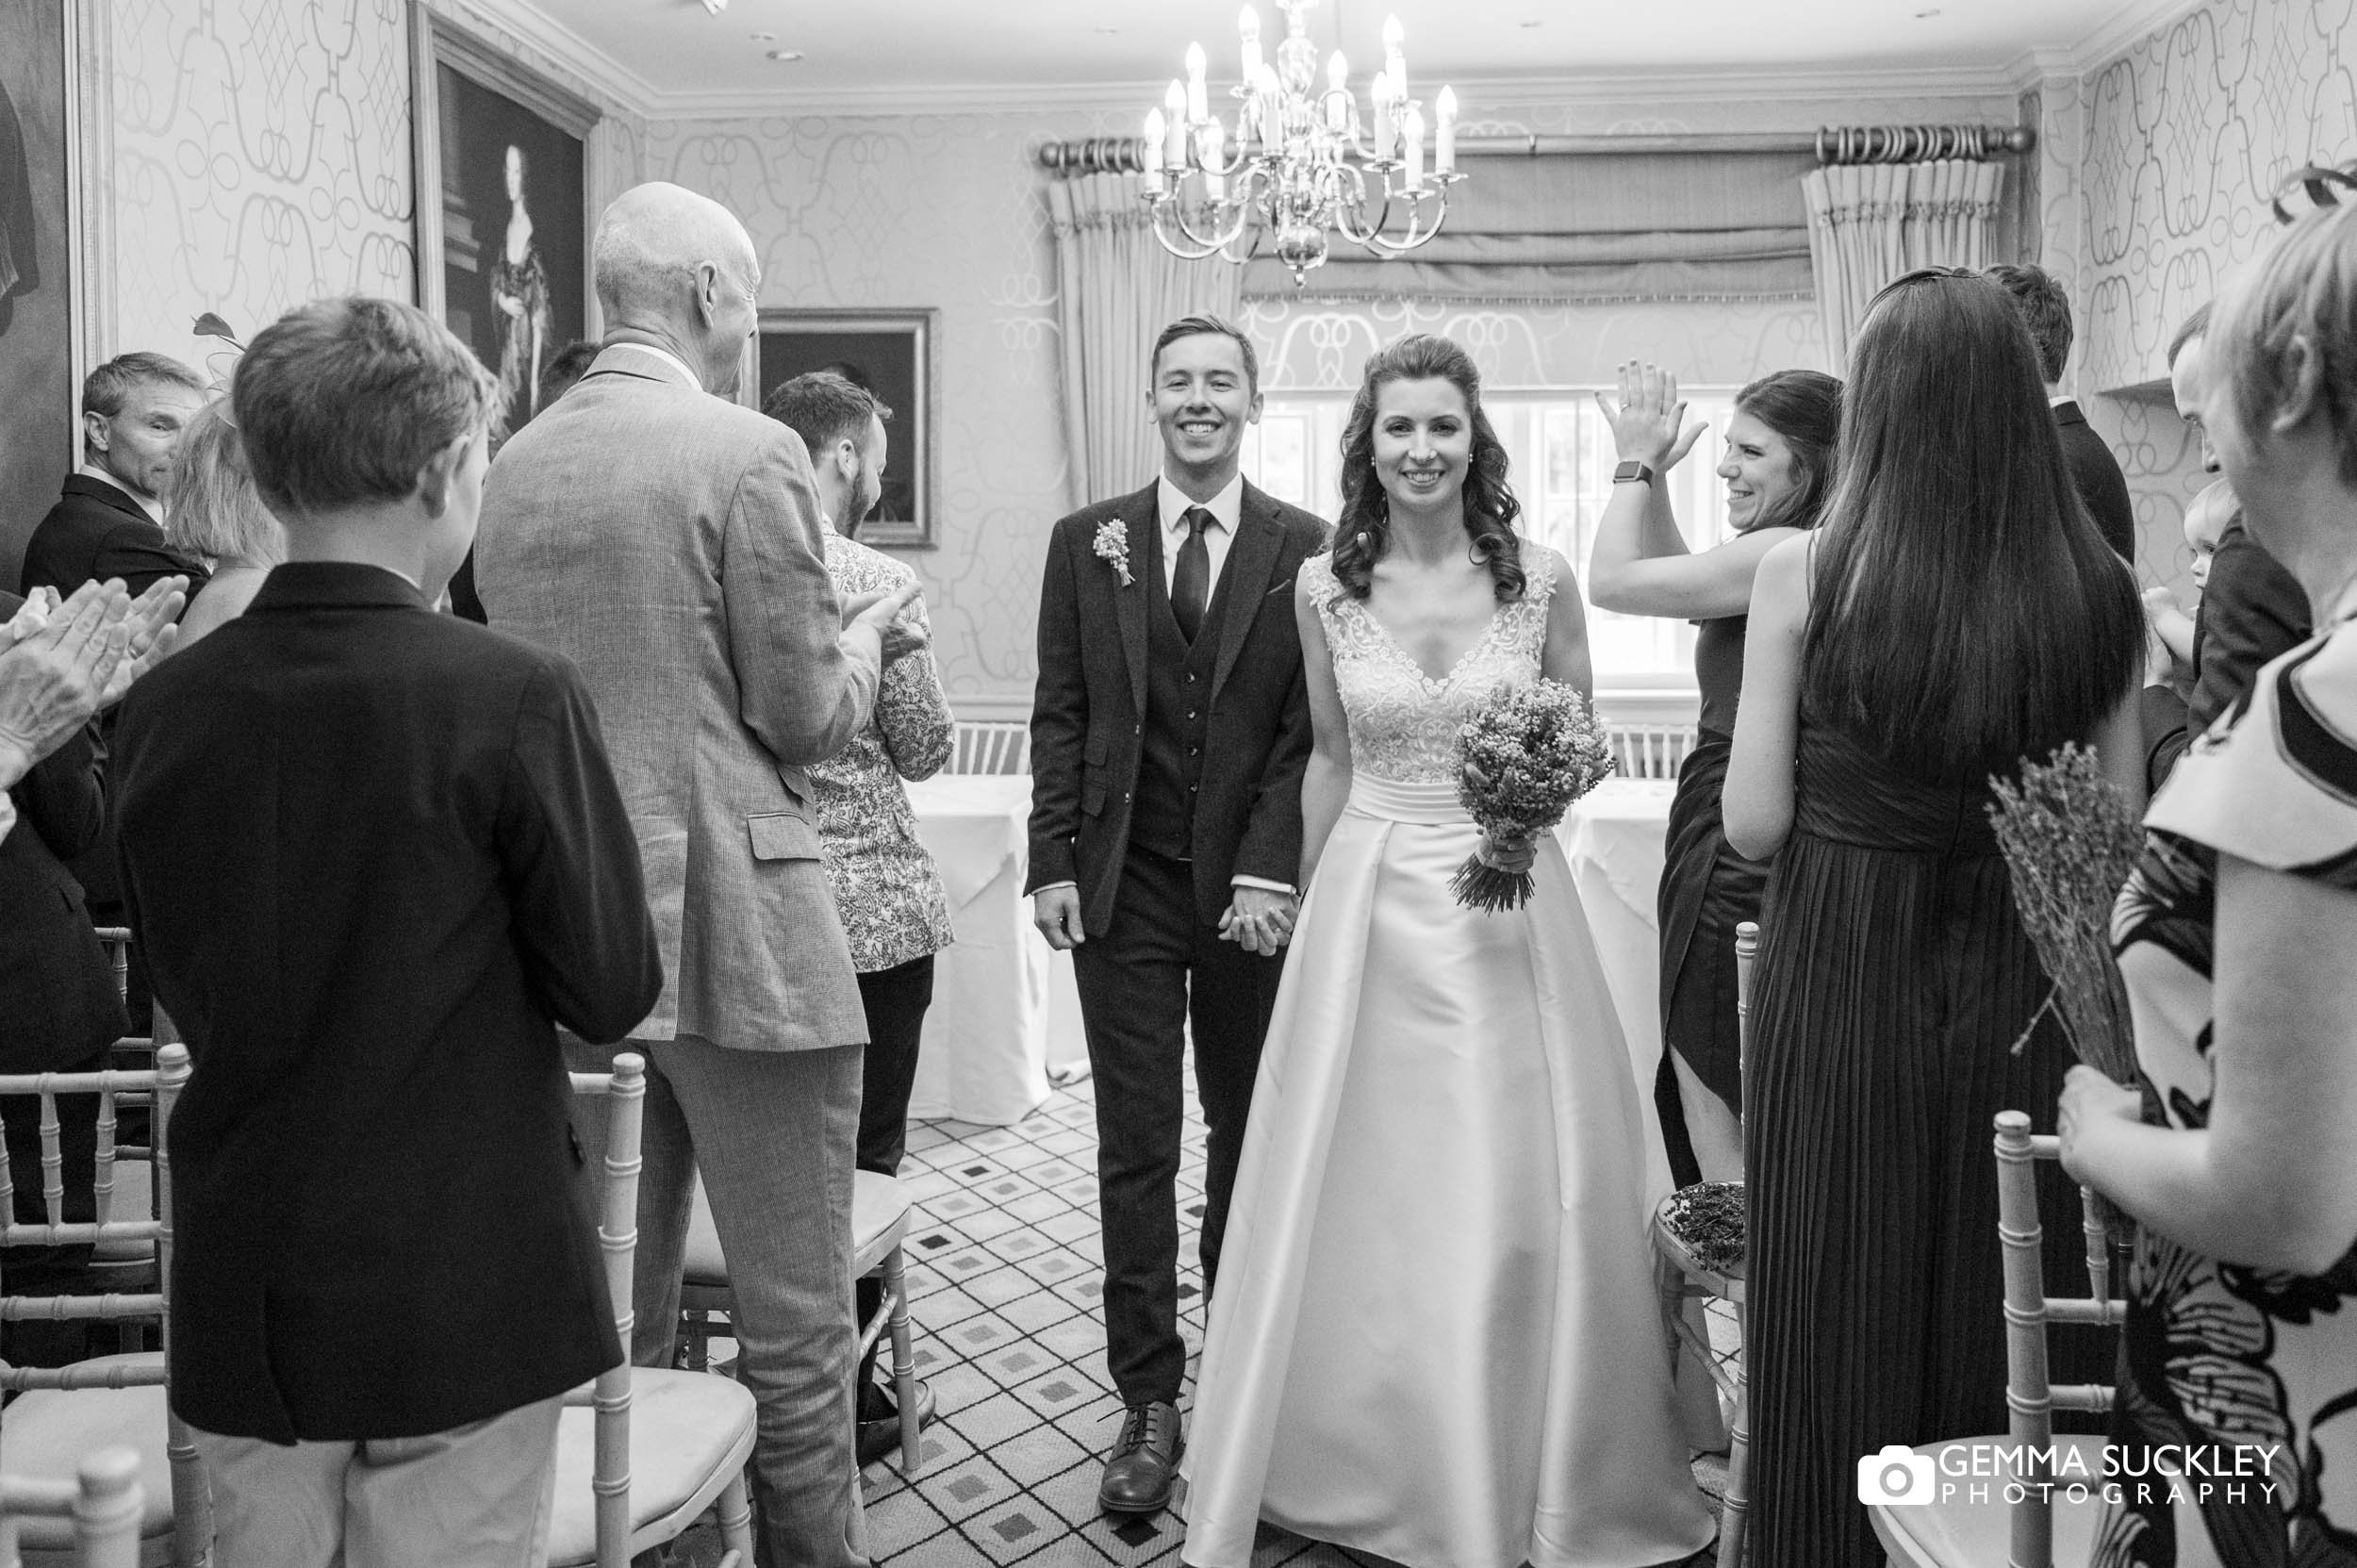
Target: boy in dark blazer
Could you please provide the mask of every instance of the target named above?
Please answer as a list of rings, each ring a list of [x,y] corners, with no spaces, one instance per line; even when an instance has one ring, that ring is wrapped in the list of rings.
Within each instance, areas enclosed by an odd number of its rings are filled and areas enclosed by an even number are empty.
[[[1162,476],[1140,491],[1063,518],[1050,538],[1040,615],[1029,877],[1036,924],[1052,946],[1072,950],[1096,1086],[1109,1366],[1128,1412],[1099,1489],[1107,1512],[1148,1515],[1167,1504],[1181,1446],[1177,1403],[1186,1359],[1178,1326],[1176,1183],[1182,1129],[1182,1064],[1191,1024],[1196,1082],[1209,1133],[1199,1242],[1205,1299],[1211,1292],[1261,1048],[1294,918],[1301,836],[1300,783],[1312,742],[1291,590],[1300,561],[1323,548],[1326,524],[1243,482],[1238,452],[1261,407],[1254,350],[1234,325],[1194,316],[1165,327],[1152,350],[1148,399],[1163,446]]]
[[[258,491],[285,525],[290,550],[245,612],[142,682],[122,711],[121,843],[126,894],[160,1002],[184,1029],[196,1069],[174,1115],[173,1390],[209,1475],[223,1563],[424,1562],[524,1568],[545,1551],[558,1410],[565,1393],[621,1359],[585,1199],[556,1026],[599,1042],[623,1037],[654,1003],[662,979],[636,850],[586,690],[568,660],[431,609],[475,533],[495,384],[459,339],[412,306],[357,296],[303,305],[259,335],[239,367],[233,404]]]

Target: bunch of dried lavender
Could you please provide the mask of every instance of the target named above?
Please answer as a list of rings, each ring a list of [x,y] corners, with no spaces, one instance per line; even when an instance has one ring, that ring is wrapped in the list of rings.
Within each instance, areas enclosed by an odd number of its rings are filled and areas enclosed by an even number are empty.
[[[2138,1081],[2133,1031],[2125,989],[2113,955],[2110,934],[2112,909],[2142,850],[2142,828],[2120,792],[2102,774],[2094,751],[2074,743],[2058,750],[2047,764],[2024,763],[2018,786],[1993,779],[1997,802],[1989,808],[1995,833],[2009,868],[2015,906],[2053,986],[2046,1004],[2055,1011],[2079,1058],[2120,1083]],[[2020,1050],[2028,1038],[2027,1029],[2013,1048]]]
[[[2045,1011],[2054,1011],[2080,1059],[2122,1085],[2140,1081],[2126,989],[2115,961],[2110,933],[2113,908],[2143,849],[2142,827],[2118,789],[2103,776],[2094,751],[2074,743],[2058,750],[2046,764],[2024,763],[2018,788],[1995,779],[1991,820],[2011,875],[2012,899],[2053,988],[2012,1048],[2020,1051]],[[2099,1194],[2096,1205],[2117,1253],[2133,1236],[2133,1221]]]

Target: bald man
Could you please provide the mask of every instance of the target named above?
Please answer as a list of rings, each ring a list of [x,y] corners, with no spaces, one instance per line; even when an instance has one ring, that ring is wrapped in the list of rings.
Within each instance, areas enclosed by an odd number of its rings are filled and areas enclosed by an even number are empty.
[[[633,1348],[637,1365],[671,1365],[691,1188],[700,1170],[731,1274],[741,1375],[760,1405],[754,1472],[761,1562],[797,1568],[854,1568],[867,1561],[853,1452],[850,1207],[866,1025],[851,961],[826,879],[804,766],[832,755],[867,724],[882,666],[918,644],[894,624],[910,595],[838,605],[825,567],[822,516],[804,443],[786,426],[726,401],[755,322],[760,270],[749,235],[726,208],[675,186],[651,183],[627,191],[603,213],[593,245],[594,283],[609,331],[582,382],[505,444],[486,481],[476,583],[492,625],[569,655],[586,678],[638,839],[667,979],[660,1002],[635,1037],[612,1048],[568,1043],[574,1070],[604,1070],[618,1048],[649,1059]],[[588,1163],[602,1157],[602,1120],[579,1128]]]

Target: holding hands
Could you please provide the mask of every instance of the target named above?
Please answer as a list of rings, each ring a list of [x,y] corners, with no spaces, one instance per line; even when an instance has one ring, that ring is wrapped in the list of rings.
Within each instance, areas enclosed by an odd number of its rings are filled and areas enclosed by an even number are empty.
[[[1293,894],[1249,886],[1234,886],[1231,904],[1221,917],[1219,928],[1220,939],[1236,942],[1248,952],[1273,956],[1290,941],[1297,916],[1299,903]]]
[[[1707,427],[1706,423],[1685,424],[1688,404],[1679,398],[1676,377],[1654,364],[1631,360],[1618,367],[1618,406],[1600,391],[1594,395],[1612,430],[1619,458],[1640,462],[1659,472],[1668,470],[1685,457]]]

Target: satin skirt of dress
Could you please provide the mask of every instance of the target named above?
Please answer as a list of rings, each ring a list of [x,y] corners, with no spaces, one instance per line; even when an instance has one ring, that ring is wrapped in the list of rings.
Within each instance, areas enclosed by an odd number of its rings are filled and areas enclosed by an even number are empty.
[[[1645,1229],[1669,1175],[1648,1100],[1638,1093],[1597,955],[1560,848],[1541,837],[1533,899],[1519,912],[1489,916],[1458,907],[1447,884],[1478,839],[1449,787],[1358,777],[1308,893],[1266,1042],[1197,1386],[1188,1456],[1188,1564],[1222,1568],[1248,1564],[1259,1520],[1419,1568],[1581,1568],[1672,1562],[1707,1543],[1713,1527],[1693,1483]]]

